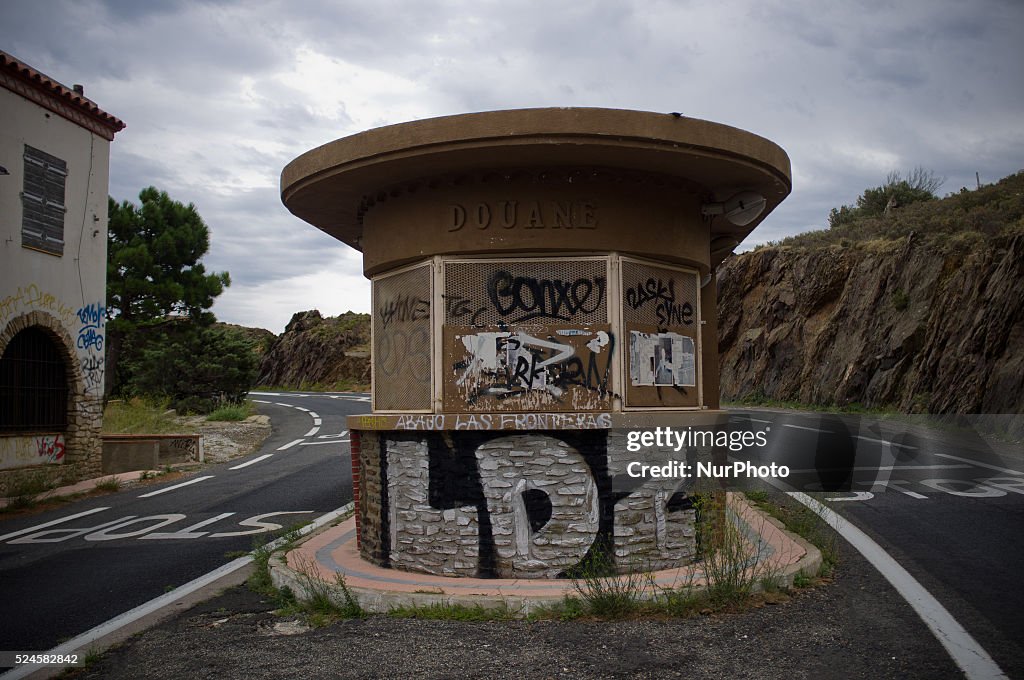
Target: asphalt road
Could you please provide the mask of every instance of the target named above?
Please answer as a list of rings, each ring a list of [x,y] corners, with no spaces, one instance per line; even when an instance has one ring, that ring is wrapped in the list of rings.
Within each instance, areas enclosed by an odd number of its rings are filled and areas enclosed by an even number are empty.
[[[914,423],[880,421],[867,417],[835,417],[766,410],[746,409],[734,412],[734,421],[744,428],[771,427],[774,440],[760,455],[760,463],[788,460],[807,472],[791,476],[791,484],[798,490],[821,491],[824,477],[840,488],[824,495],[827,505],[870,536],[931,593],[984,648],[1009,677],[1024,677],[1024,590],[1020,586],[1021,566],[1024,562],[1024,449],[970,433],[927,429]],[[815,456],[821,468],[824,460],[846,459],[849,469],[822,471],[814,466]],[[834,438],[841,429],[843,438]]]
[[[313,519],[353,500],[345,415],[369,411],[366,395],[252,394],[260,412],[271,416],[272,434],[257,453],[206,469],[188,477],[79,501],[54,511],[0,521],[0,650],[43,651],[227,563],[232,552],[245,551],[284,528]]]

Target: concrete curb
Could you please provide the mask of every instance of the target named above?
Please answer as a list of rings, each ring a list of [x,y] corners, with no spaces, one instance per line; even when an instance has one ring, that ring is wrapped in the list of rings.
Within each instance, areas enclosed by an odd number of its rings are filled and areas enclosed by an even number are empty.
[[[277,588],[287,587],[300,599],[309,599],[312,593],[327,594],[339,605],[345,605],[345,590],[366,612],[385,613],[397,608],[459,605],[489,609],[505,609],[517,616],[525,616],[539,608],[555,604],[575,592],[571,580],[489,579],[450,578],[379,568],[367,563],[353,565],[354,538],[346,539],[352,520],[309,534],[302,542],[273,554],[268,562],[272,581]],[[730,515],[760,556],[765,546],[771,546],[772,565],[765,563],[765,576],[770,577],[780,586],[791,587],[797,574],[816,575],[822,563],[821,552],[813,545],[786,529],[781,522],[755,507],[739,494],[729,494]],[[706,589],[700,578],[686,577],[684,568],[654,572],[652,576],[660,589],[647,591],[646,598],[656,597],[662,588],[678,587],[679,583],[691,583],[696,592]],[[323,551],[333,549],[332,559],[325,560]],[[762,588],[759,579],[754,585],[755,592]],[[343,576],[344,588],[339,584],[338,575]],[[758,544],[751,543],[754,533]]]

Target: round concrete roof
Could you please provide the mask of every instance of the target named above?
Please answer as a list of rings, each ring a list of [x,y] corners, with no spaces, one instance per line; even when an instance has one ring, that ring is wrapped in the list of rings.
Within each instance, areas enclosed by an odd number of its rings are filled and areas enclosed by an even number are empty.
[[[473,170],[497,170],[509,168],[595,166],[661,174],[683,178],[713,200],[722,201],[741,191],[755,191],[767,199],[766,209],[756,221],[741,228],[717,218],[712,224],[712,261],[719,261],[791,192],[790,158],[779,146],[760,136],[729,126],[673,114],[594,108],[544,108],[484,112],[427,119],[377,128],[331,142],[298,156],[283,169],[281,180],[282,201],[293,214],[358,249],[362,233],[361,206],[380,193],[406,182]]]

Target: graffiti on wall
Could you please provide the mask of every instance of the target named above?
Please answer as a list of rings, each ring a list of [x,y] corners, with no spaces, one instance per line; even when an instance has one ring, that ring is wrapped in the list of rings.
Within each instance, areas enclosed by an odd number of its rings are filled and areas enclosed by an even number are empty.
[[[614,337],[608,329],[542,327],[543,334],[522,329],[460,334],[452,329],[447,329],[445,346],[452,363],[446,394],[446,405],[455,408],[463,407],[473,410],[607,410],[611,396],[610,383]]]
[[[426,266],[374,280],[374,378],[375,408],[389,410],[414,409],[429,407],[431,399],[431,336],[430,267]]]
[[[648,277],[646,280],[634,282],[625,286],[624,303],[633,310],[649,308],[653,311],[654,319],[659,327],[666,328],[670,326],[692,326],[694,322],[694,306],[690,301],[678,299],[676,293],[677,283],[675,278]]]
[[[80,356],[81,366],[86,390],[96,393],[102,393],[105,373],[104,339],[107,311],[104,302],[95,302],[83,306],[77,310],[76,315],[78,324],[76,346]]]
[[[64,456],[65,450],[64,436],[60,434],[33,437],[37,455],[37,463],[54,463],[61,462]]]
[[[76,313],[80,323],[76,345],[79,350],[91,350],[102,351],[104,342],[104,329],[106,318],[106,307],[101,303],[92,303],[80,308]]]
[[[23,287],[19,287],[14,294],[3,297],[0,301],[0,323],[5,323],[14,316],[27,312],[37,310],[46,311],[60,320],[62,324],[68,328],[72,327],[75,314],[73,307],[66,305],[57,297],[41,288],[36,284],[30,284]]]
[[[454,440],[439,435],[393,436],[383,441],[380,464],[386,471],[388,497],[380,504],[386,515],[386,560],[391,566],[429,573],[506,578],[550,578],[563,575],[595,549],[609,551],[623,570],[640,561],[652,568],[672,567],[696,555],[693,502],[678,479],[637,480],[624,491],[612,482],[625,474],[626,461],[611,451],[603,433],[566,433],[555,436],[520,434],[502,436],[466,435]]]

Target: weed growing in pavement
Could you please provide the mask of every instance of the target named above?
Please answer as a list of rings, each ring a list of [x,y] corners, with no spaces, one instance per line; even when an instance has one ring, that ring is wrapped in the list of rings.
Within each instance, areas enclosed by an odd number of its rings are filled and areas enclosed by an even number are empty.
[[[746,494],[757,506],[785,524],[787,528],[803,538],[819,549],[822,556],[822,563],[817,575],[826,578],[831,576],[839,562],[838,541],[837,535],[819,516],[806,506],[790,499],[785,494],[777,493],[770,500],[767,493],[763,491],[763,499],[758,495],[752,496],[749,490]]]
[[[624,574],[618,574],[612,548],[606,543],[600,540],[595,542],[582,562],[571,570],[569,574],[574,588],[588,613],[600,617],[615,617],[630,614],[638,610],[653,586],[650,571],[637,568],[631,564]]]
[[[512,608],[506,602],[502,602],[500,606],[493,608],[486,608],[479,604],[471,605],[444,602],[422,605],[402,605],[391,608],[386,614],[391,617],[400,618],[470,621],[503,621],[521,618],[519,611]]]
[[[112,476],[101,480],[96,484],[95,488],[100,491],[113,492],[120,490],[122,485],[121,481],[116,477]]]
[[[340,619],[364,617],[366,613],[347,584],[343,574],[336,572],[333,584],[319,575],[317,568],[311,559],[303,555],[298,555],[296,573],[302,589],[302,597],[296,600],[290,609],[294,612],[304,614],[310,626],[319,627]]]

